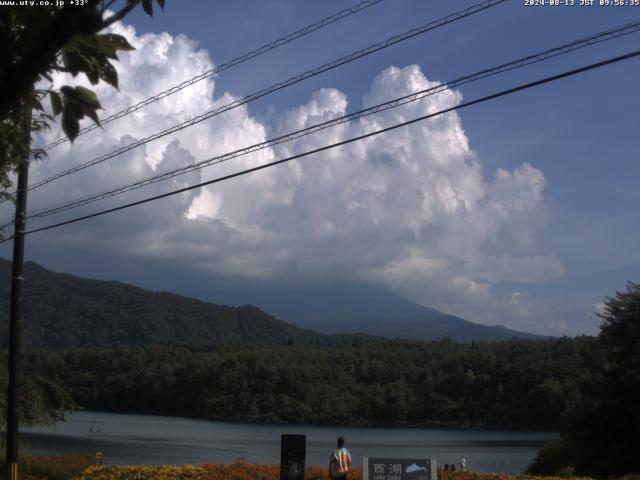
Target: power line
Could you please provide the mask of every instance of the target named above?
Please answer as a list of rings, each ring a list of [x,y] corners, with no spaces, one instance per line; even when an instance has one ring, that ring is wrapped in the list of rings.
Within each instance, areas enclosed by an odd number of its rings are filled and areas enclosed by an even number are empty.
[[[524,84],[448,108],[441,111],[416,118],[346,140],[325,146],[265,164],[194,185],[119,206],[54,224],[28,231],[24,234],[32,234],[85,220],[154,201],[181,193],[224,181],[270,167],[358,141],[387,132],[457,110],[518,92],[551,82],[635,57],[640,56],[640,49],[636,51],[582,67],[551,76],[532,82]],[[9,237],[0,244],[13,238]]]
[[[175,169],[79,199],[48,207],[42,208],[30,213],[27,218],[41,218],[118,195],[220,163],[276,145],[288,142],[346,122],[398,107],[468,83],[536,63],[583,48],[628,34],[640,31],[640,21],[631,23],[537,53],[533,54],[447,82],[382,103],[330,120],[323,122],[230,152],[225,153],[191,165]]]
[[[244,54],[198,75],[129,107],[100,120],[100,125],[90,124],[79,131],[78,136],[86,133],[132,113],[162,99],[180,91],[196,83],[270,51],[294,41],[313,32],[377,4],[385,0],[366,0],[336,13],[292,33]],[[69,140],[65,136],[45,146],[40,150],[47,151]]]
[[[58,179],[115,157],[142,145],[189,127],[225,112],[325,72],[351,62],[355,60],[403,41],[482,11],[506,1],[507,0],[487,0],[444,17],[390,38],[311,70],[310,70],[235,101],[207,112],[191,119],[145,138],[137,141],[77,166],[44,179],[30,186],[29,191]]]

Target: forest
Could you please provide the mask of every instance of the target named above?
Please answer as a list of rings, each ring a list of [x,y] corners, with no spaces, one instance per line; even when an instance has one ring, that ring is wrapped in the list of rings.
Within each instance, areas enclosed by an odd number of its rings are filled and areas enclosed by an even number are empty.
[[[32,349],[46,349],[51,350],[90,347],[115,347],[125,345],[150,345],[162,343],[195,344],[207,344],[231,342],[272,344],[291,342],[343,343],[345,336],[335,335],[330,336],[303,329],[280,320],[252,305],[235,306],[219,305],[167,292],[153,292],[122,283],[88,279],[50,271],[32,262],[26,262],[24,275],[30,280],[25,283],[22,338],[22,345],[25,351]],[[10,262],[0,259],[0,339],[7,337],[10,293]]]
[[[156,345],[32,352],[23,359],[26,376],[48,382],[45,391],[65,390],[76,407],[101,411],[182,416],[241,422],[474,428],[559,429],[566,414],[581,402],[584,391],[602,355],[594,338],[585,336],[571,339],[519,340],[485,343],[458,344],[446,339],[436,342],[414,342],[398,340],[354,341],[348,344],[329,346],[315,343],[275,345],[229,344],[206,346]]]

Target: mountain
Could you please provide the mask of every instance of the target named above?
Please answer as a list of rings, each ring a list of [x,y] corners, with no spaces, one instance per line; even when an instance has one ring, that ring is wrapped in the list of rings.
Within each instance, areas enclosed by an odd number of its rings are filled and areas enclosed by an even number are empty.
[[[218,296],[233,304],[242,298],[281,319],[301,327],[328,334],[344,334],[365,333],[370,335],[406,338],[416,340],[439,340],[446,336],[460,342],[506,340],[513,338],[541,339],[546,337],[509,329],[503,326],[488,326],[475,323],[412,302],[379,287],[360,283],[339,284],[298,287],[292,286],[286,288],[257,286],[242,288],[241,293],[236,289],[218,291]]]
[[[353,334],[362,339],[372,335],[420,340],[438,340],[446,336],[459,342],[506,340],[516,337],[533,339],[542,337],[497,326],[484,326],[413,303],[383,289],[365,284],[338,284],[309,287],[267,287],[247,284],[242,287],[221,287],[225,282],[201,283],[201,299],[215,291],[216,301],[238,306],[221,305],[167,292],[154,292],[120,282],[87,279],[68,274],[52,272],[32,262],[25,262],[23,345],[27,348],[43,348],[60,349],[75,347],[133,345],[160,343],[202,344],[223,341],[258,343],[332,343],[352,340]],[[0,258],[0,339],[6,339],[9,309],[10,262]]]
[[[50,271],[32,262],[25,262],[22,344],[27,348],[41,348],[60,349],[76,347],[128,345],[163,343],[202,344],[222,341],[264,343],[298,343],[331,341],[326,336],[291,325],[269,315],[256,307],[248,305],[236,307],[219,305],[165,292],[152,292],[119,282],[92,280]],[[0,258],[0,338],[6,339],[8,331],[11,263]]]

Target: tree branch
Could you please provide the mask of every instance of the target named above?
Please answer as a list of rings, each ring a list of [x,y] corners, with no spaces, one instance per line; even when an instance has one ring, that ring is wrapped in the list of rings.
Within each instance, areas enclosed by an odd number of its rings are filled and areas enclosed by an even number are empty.
[[[73,73],[74,71],[66,67],[54,65],[49,65],[48,67],[48,71],[53,70],[55,70],[61,72],[69,73]]]
[[[105,28],[122,19],[140,3],[140,0],[134,0],[118,12],[103,21],[101,29]]]

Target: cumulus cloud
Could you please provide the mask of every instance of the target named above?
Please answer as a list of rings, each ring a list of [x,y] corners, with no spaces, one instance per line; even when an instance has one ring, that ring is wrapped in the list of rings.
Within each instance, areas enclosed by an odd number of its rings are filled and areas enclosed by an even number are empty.
[[[382,284],[419,303],[486,323],[507,323],[510,318],[529,318],[532,306],[524,288],[505,294],[494,294],[494,285],[503,282],[543,282],[563,276],[565,267],[555,258],[536,251],[535,234],[545,218],[544,175],[529,163],[488,175],[470,145],[458,114],[449,113],[430,120],[260,172],[147,205],[48,232],[41,242],[88,246],[108,255],[160,257],[216,274],[276,281],[284,277],[358,279]],[[78,174],[67,177],[34,192],[30,201],[34,209],[68,200],[265,140],[271,136],[311,125],[345,114],[350,100],[339,90],[327,88],[314,92],[306,103],[282,112],[268,123],[259,122],[243,106]],[[117,25],[114,30],[128,37],[137,50],[122,55],[118,64],[121,92],[102,85],[96,89],[108,115],[212,67],[210,56],[185,35],[137,34],[131,26]],[[214,79],[210,78],[164,100],[57,149],[32,170],[32,182],[239,98],[235,92],[216,93]],[[100,204],[104,207],[166,191],[335,142],[461,103],[462,95],[457,91],[446,91],[432,97],[249,155],[219,166],[192,173]],[[365,107],[435,85],[416,64],[402,68],[390,67],[376,75],[362,101]],[[44,144],[61,135],[57,127],[40,138]],[[55,78],[58,85],[71,79],[61,74]]]

